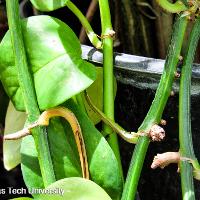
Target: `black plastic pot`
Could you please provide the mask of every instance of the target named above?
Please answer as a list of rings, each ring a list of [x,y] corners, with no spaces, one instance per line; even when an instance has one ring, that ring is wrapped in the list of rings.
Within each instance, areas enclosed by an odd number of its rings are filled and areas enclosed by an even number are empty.
[[[117,53],[114,54],[115,62],[115,67],[114,69],[118,87],[115,105],[116,121],[127,130],[136,131],[147,113],[152,101],[164,67],[164,60],[149,58]],[[169,151],[178,151],[179,147],[178,134],[178,101],[179,79],[176,79],[173,88],[175,95],[169,98],[167,105],[163,114],[163,119],[167,120],[167,125],[165,127],[166,133],[166,137],[164,141],[157,143],[151,143],[146,157],[138,188],[139,194],[141,200],[174,200],[181,199],[180,175],[177,172],[177,165],[171,165],[162,170],[160,169],[152,170],[150,167],[154,156],[158,153]],[[192,94],[191,107],[193,142],[197,158],[200,159],[200,77],[200,65],[194,63],[192,78]],[[134,147],[135,146],[120,139],[120,146],[122,161],[125,175],[126,174]],[[83,53],[82,57],[87,60],[97,65],[102,64],[102,53],[91,47],[85,46],[83,44],[82,49]],[[195,180],[196,194],[196,199],[200,199],[200,183]]]

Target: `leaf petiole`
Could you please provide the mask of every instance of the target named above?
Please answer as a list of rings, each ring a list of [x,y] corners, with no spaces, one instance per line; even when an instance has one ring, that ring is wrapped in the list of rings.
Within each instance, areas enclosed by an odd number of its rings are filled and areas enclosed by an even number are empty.
[[[102,47],[102,43],[98,38],[96,34],[94,32],[90,24],[87,19],[82,13],[76,6],[75,4],[70,1],[67,1],[66,6],[74,13],[81,23],[83,27],[84,27],[90,41],[97,49],[101,49]]]

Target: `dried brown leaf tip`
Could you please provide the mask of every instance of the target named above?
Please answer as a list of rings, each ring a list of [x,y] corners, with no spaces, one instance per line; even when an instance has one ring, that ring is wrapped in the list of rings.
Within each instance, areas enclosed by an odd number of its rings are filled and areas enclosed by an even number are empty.
[[[149,132],[149,137],[150,137],[152,141],[159,141],[163,140],[165,136],[165,132],[163,128],[156,124],[154,124],[151,128]]]
[[[165,152],[167,153],[158,154],[155,156],[151,166],[152,169],[156,169],[158,167],[162,168],[162,169],[172,163],[179,163],[180,159],[180,153],[178,152]]]

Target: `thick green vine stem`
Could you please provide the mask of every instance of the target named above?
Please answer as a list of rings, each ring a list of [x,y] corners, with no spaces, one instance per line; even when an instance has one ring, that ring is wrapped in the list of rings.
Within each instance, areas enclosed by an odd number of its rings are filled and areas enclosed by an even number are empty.
[[[192,65],[200,35],[200,17],[198,17],[194,25],[190,35],[188,47],[185,59],[182,67],[181,74],[180,88],[179,99],[179,133],[180,153],[182,157],[185,157],[190,158],[196,160],[196,159],[193,148],[191,128],[190,103],[191,85],[191,81]],[[181,179],[181,183],[183,199],[186,200],[195,200],[195,197],[193,181],[193,168],[190,163],[181,160],[180,165]]]
[[[185,32],[187,24],[187,19],[184,17],[178,17],[175,22],[171,42],[169,47],[164,69],[160,82],[157,89],[155,97],[149,110],[143,122],[139,128],[139,131],[144,132],[149,132],[149,131],[153,124],[157,124],[160,122],[162,114],[166,104],[171,91],[174,78],[179,58]],[[144,136],[139,138],[138,142],[135,147],[132,158],[127,177],[122,197],[122,200],[133,200],[135,196],[140,175],[148,146],[150,141],[149,138]]]
[[[82,13],[76,6],[76,5],[71,2],[72,1],[67,1],[66,6],[74,13],[81,23],[85,30],[91,43],[98,49],[101,49],[102,47],[102,43],[98,38],[96,34],[94,32],[90,24],[87,19]]]
[[[171,13],[180,13],[180,12],[188,10],[187,6],[186,6],[182,3],[183,2],[179,0],[174,3],[169,2],[169,0],[157,0],[157,3],[165,10]]]
[[[99,4],[101,20],[102,30],[103,52],[103,108],[105,115],[109,118],[114,121],[114,85],[113,64],[113,34],[114,32],[112,28],[110,12],[108,0],[99,0]],[[117,136],[112,130],[110,127],[104,124],[103,127],[103,132],[107,134],[108,136],[108,142],[113,150],[118,161],[121,172],[123,174],[118,144],[117,137]]]
[[[8,21],[11,37],[15,59],[15,63],[17,67],[18,71],[18,77],[21,89],[22,89],[23,97],[26,108],[26,111],[28,115],[28,119],[29,123],[36,121],[40,115],[40,111],[37,104],[36,96],[32,78],[28,67],[25,49],[23,41],[23,37],[21,29],[21,22],[19,14],[19,0],[6,0],[7,11]],[[45,187],[56,181],[55,180],[55,177],[51,158],[47,139],[43,128],[36,128],[32,131],[38,155],[39,162],[42,175],[44,184]]]

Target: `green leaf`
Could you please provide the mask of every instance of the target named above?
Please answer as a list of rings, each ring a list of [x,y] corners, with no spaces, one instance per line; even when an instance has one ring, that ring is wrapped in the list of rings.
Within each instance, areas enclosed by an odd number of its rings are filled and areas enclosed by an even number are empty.
[[[34,6],[36,8],[41,11],[52,11],[65,6],[66,4],[69,0],[30,0],[31,2]]]
[[[49,143],[53,164],[56,177],[57,180],[68,177],[81,177],[82,173],[80,165],[79,156],[77,151],[76,144],[72,145],[70,142],[71,138],[73,138],[73,132],[71,136],[66,135],[66,131],[64,126],[62,124],[58,118],[53,118],[55,119],[52,119],[48,128],[47,127]],[[71,129],[71,127],[68,128]]]
[[[97,75],[97,77],[93,84],[86,89],[89,96],[91,100],[96,107],[102,111],[103,111],[103,68],[101,67],[96,67]],[[97,113],[93,111],[89,105],[88,104],[84,96],[84,94],[82,94],[82,98],[83,97],[86,110],[89,117],[93,122],[95,124],[99,123],[101,120],[101,119]],[[115,77],[114,79],[114,98],[116,95],[117,87],[117,83]]]
[[[81,59],[81,50],[79,40],[70,28],[63,22],[55,18],[47,16],[34,16],[22,21],[22,27],[29,66],[33,74],[36,93],[39,106],[41,110],[44,110],[58,105],[87,88],[92,84],[96,77],[95,66]],[[14,64],[14,58],[10,36],[10,32],[7,32],[0,45],[0,74],[3,85],[7,93],[17,110],[23,111],[25,110],[21,88],[19,86],[16,67]]]
[[[4,166],[6,170],[10,170],[17,166],[21,162],[20,149],[21,143],[21,139],[17,140],[4,140],[3,143],[3,156]],[[4,135],[16,132],[22,129],[24,126],[27,116],[24,112],[22,112],[16,111],[16,110],[11,102],[9,102],[9,105],[7,110],[5,122],[5,126]]]
[[[80,124],[85,142],[88,159],[91,179],[105,189],[110,196],[114,199],[119,199],[122,191],[122,187],[123,183],[119,168],[118,167],[118,163],[114,154],[107,142],[101,134],[96,128],[84,112],[71,100],[66,103],[66,106],[74,112]],[[79,158],[76,145],[72,131],[70,126],[68,122],[64,119],[61,120],[57,118],[51,120],[49,127],[47,127],[48,137],[53,164],[56,177],[57,180],[68,177],[77,176],[82,176],[81,171]],[[30,136],[23,139],[21,151],[22,155],[22,170],[25,182],[28,188],[42,188],[42,180],[37,157],[37,154],[32,136]]]
[[[68,108],[74,113],[78,120],[81,127],[86,147],[87,154],[91,179],[103,188],[104,188],[106,192],[110,195],[113,200],[120,198],[122,190],[123,184],[123,179],[119,169],[117,160],[112,150],[107,142],[100,132],[96,128],[88,117],[71,99],[64,105]],[[68,138],[72,135],[70,127],[66,127]],[[75,146],[75,141],[71,140],[72,146]]]
[[[32,136],[30,135],[31,136],[27,136],[22,139],[21,148],[21,165],[22,173],[24,181],[25,182],[28,189],[37,188],[44,188],[43,182],[39,165],[38,156],[35,146],[34,140]],[[38,195],[37,194],[33,195],[34,197]]]
[[[55,118],[50,121],[50,125],[47,128],[49,144],[55,175],[57,180],[62,179],[66,177],[78,176],[82,176],[81,168],[79,162],[79,158],[76,147],[76,143],[73,148],[69,142],[70,138],[67,137],[66,132],[62,124],[58,118]],[[29,136],[22,139],[21,152],[22,162],[21,167],[24,179],[25,184],[29,189],[34,188],[44,188],[44,187],[39,166],[38,157],[34,141],[32,136]],[[69,136],[73,138],[73,135]],[[33,194],[35,198],[37,196]]]
[[[91,179],[99,185],[106,190],[113,200],[119,199],[122,191],[123,183],[119,168],[118,167],[118,163],[114,154],[107,142],[101,134],[96,128],[84,112],[71,100],[65,105],[74,112],[80,124],[85,142],[88,159],[90,173]],[[75,176],[82,176],[77,148],[71,128],[68,122],[64,118],[60,123],[60,120],[55,118],[51,120],[50,126],[47,129],[50,148],[56,179],[61,179],[66,177]],[[23,139],[22,146],[22,170],[25,182],[28,188],[36,187],[37,188],[41,188],[40,183],[42,182],[40,178],[41,174],[40,173],[37,155],[32,137],[30,136]],[[32,142],[30,140],[31,138]]]
[[[62,199],[69,200],[111,200],[111,199],[105,191],[99,186],[95,183],[89,180],[81,178],[75,177],[71,177],[73,178],[66,178],[58,181],[52,184],[46,188],[46,191],[53,192],[58,192],[58,190],[62,190],[64,194],[62,196],[61,192],[56,194],[42,194],[39,196],[40,200],[64,200]]]

